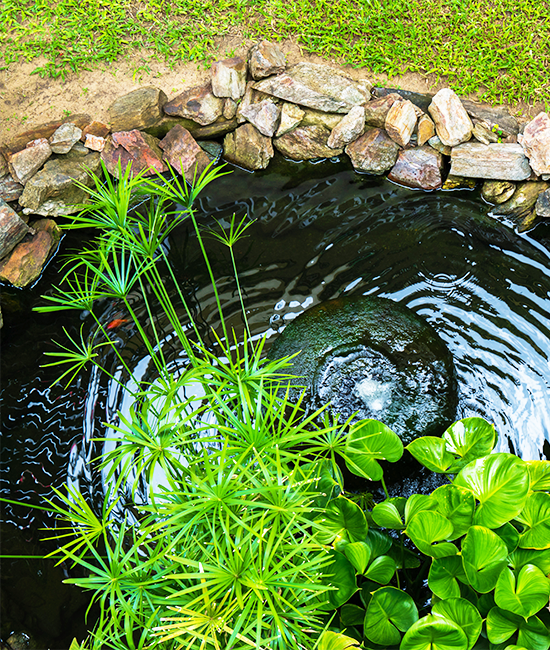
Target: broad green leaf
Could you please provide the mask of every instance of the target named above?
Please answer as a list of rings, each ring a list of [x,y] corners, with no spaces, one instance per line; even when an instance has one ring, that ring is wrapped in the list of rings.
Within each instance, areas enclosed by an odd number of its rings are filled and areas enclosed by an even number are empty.
[[[404,512],[406,526],[408,525],[412,518],[418,513],[431,510],[435,510],[437,507],[437,502],[431,495],[413,494],[407,499]]]
[[[530,477],[530,488],[533,492],[538,491],[550,491],[550,461],[546,460],[531,460],[526,462]]]
[[[489,611],[496,605],[494,599],[494,592],[482,594],[477,598],[475,596],[476,592],[472,590],[471,591],[474,596],[474,598],[470,601],[475,604],[482,617],[486,618]],[[465,585],[461,585],[461,590],[467,586]]]
[[[550,647],[550,632],[544,623],[536,616],[532,616],[526,621],[521,622],[518,633],[518,644],[531,649],[529,650],[548,650]]]
[[[399,530],[401,530],[405,527],[402,520],[402,511],[399,510],[394,500],[388,500],[374,506],[372,513],[373,519],[377,526]],[[406,499],[401,497],[404,506]]]
[[[364,574],[369,562],[371,554],[371,548],[366,542],[355,542],[346,545],[344,548],[344,553],[348,560],[351,562],[358,574]]]
[[[449,598],[441,601],[433,605],[432,612],[443,616],[457,624],[463,630],[467,637],[469,650],[474,646],[478,639],[482,628],[482,618],[476,607],[470,602],[462,598]]]
[[[543,492],[535,492],[529,496],[522,511],[515,519],[524,526],[524,531],[520,534],[519,545],[520,548],[537,549],[541,550],[550,548],[550,494]]]
[[[385,556],[381,556],[375,559],[368,568],[365,575],[368,579],[381,584],[386,584],[390,581],[394,574],[396,569],[396,562],[390,557],[386,555]]]
[[[361,421],[354,425],[346,438],[345,457],[346,464],[349,470],[357,475],[362,476],[370,480],[380,480],[383,475],[383,471],[377,460],[384,460],[395,462],[400,459],[403,454],[403,445],[400,438],[383,423],[371,419]]]
[[[437,501],[437,511],[449,520],[453,526],[453,532],[450,540],[457,539],[466,533],[472,524],[475,506],[475,499],[471,491],[453,484],[448,484],[438,488],[432,493],[432,497]]]
[[[445,473],[446,471],[455,460],[455,457],[447,451],[446,443],[441,437],[424,436],[413,440],[406,448],[417,461],[432,471],[439,473]]]
[[[458,420],[446,430],[441,438],[446,442],[447,451],[459,457],[459,459],[450,470],[457,470],[472,461],[487,455],[491,453],[497,441],[497,436],[493,425],[481,418],[477,417],[472,417]]]
[[[319,536],[322,543],[328,544],[333,542],[342,540],[350,542],[363,541],[367,538],[368,527],[364,513],[358,505],[345,497],[340,496],[328,502],[324,515],[316,522],[323,528]]]
[[[503,643],[509,639],[516,631],[518,632],[517,645],[526,647],[532,650],[548,650],[550,647],[550,633],[542,621],[537,616],[532,616],[526,620],[520,616],[508,611],[495,607],[489,612],[486,623],[488,639],[493,643]]]
[[[338,633],[326,630],[320,635],[319,641],[318,650],[346,650],[350,648],[357,648],[360,646],[360,642],[343,634]]]
[[[315,477],[315,489],[318,493],[315,502],[316,507],[324,508],[330,500],[337,497],[342,490],[343,480],[340,469],[328,459],[323,458],[299,466],[298,471],[308,480]]]
[[[337,589],[329,591],[322,597],[329,601],[319,608],[325,611],[336,609],[348,601],[349,599],[357,590],[355,570],[352,564],[343,554],[333,550],[330,553],[332,557],[332,562],[325,568],[322,582],[327,585]]]
[[[369,529],[367,541],[371,548],[371,559],[373,560],[378,557],[387,553],[392,545],[392,538],[387,533],[373,529]]]
[[[364,622],[364,634],[371,642],[383,645],[399,645],[401,638],[400,632],[405,632],[418,618],[418,611],[413,599],[403,591],[394,587],[382,587],[373,593],[368,606]]]
[[[517,548],[519,540],[519,533],[515,527],[511,523],[507,523],[502,526],[498,528],[494,529],[494,531],[505,543],[507,547],[508,553],[512,553]]]
[[[462,469],[454,480],[454,484],[472,491],[479,503],[474,516],[474,524],[491,528],[498,528],[518,515],[524,507],[529,489],[529,476],[525,462],[514,456],[504,453],[498,453],[475,460]]]
[[[499,536],[489,529],[481,526],[472,526],[462,542],[462,556],[464,572],[471,586],[479,593],[487,593],[494,588],[501,572],[506,567],[508,554],[506,546]]]
[[[373,593],[377,591],[380,587],[380,585],[376,583],[369,580],[364,580],[361,585],[360,594],[361,601],[366,609],[370,601]]]
[[[388,556],[392,557],[395,562],[397,569],[408,568],[417,568],[421,565],[419,553],[414,553],[403,545],[401,537],[401,541],[394,540],[390,548],[387,552]]]
[[[435,614],[430,614],[415,622],[406,633],[400,646],[400,650],[468,650],[468,639],[464,631],[455,623],[446,617]]]
[[[433,511],[425,511],[415,515],[410,521],[405,532],[411,539],[420,551],[426,555],[434,557],[442,557],[456,554],[458,550],[454,544],[447,542],[436,544],[438,542],[452,536],[453,528],[452,523],[442,515]]]
[[[550,549],[543,550],[523,549],[518,548],[513,552],[509,554],[508,563],[512,568],[517,570],[528,564],[532,564],[538,567],[546,575],[550,575]]]
[[[443,599],[460,597],[461,593],[458,579],[465,579],[465,576],[462,563],[462,558],[457,555],[440,558],[433,558],[428,577],[428,585],[432,592]]]
[[[342,628],[354,626],[362,626],[364,621],[365,613],[365,609],[353,604],[344,604],[340,610],[340,617]]]
[[[505,649],[506,650],[529,650],[523,646],[513,645],[507,645]]]
[[[550,595],[550,582],[538,567],[528,564],[521,569],[517,576],[508,568],[504,569],[500,575],[495,590],[495,601],[497,606],[527,618],[534,615],[548,603]]]

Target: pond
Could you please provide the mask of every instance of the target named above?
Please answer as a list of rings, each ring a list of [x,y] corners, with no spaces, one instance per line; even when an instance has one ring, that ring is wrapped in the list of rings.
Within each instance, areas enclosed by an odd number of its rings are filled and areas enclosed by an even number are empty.
[[[542,224],[529,234],[517,235],[510,226],[488,216],[490,209],[481,199],[478,190],[429,193],[404,189],[384,179],[356,174],[346,162],[292,163],[277,157],[267,171],[251,174],[239,169],[215,182],[200,200],[201,220],[210,225],[212,216],[226,225],[234,212],[256,220],[235,250],[253,337],[268,336],[267,347],[297,315],[320,302],[342,296],[380,296],[407,306],[430,323],[452,352],[457,374],[459,397],[456,418],[479,415],[493,422],[500,436],[497,451],[511,451],[527,459],[550,459],[550,224]],[[4,497],[36,505],[69,480],[94,484],[85,463],[97,454],[91,442],[124,404],[121,392],[92,373],[83,372],[68,386],[51,386],[56,369],[39,367],[45,362],[44,352],[55,350],[54,341],[65,342],[63,327],[73,336],[93,325],[84,313],[38,314],[31,311],[51,284],[58,281],[62,260],[58,255],[35,288],[23,293],[8,289],[3,290],[2,413],[1,490]],[[49,648],[66,648],[73,635],[81,633],[85,599],[58,585],[64,570],[34,559],[5,561],[2,573],[2,639],[16,629],[28,629]],[[169,253],[182,288],[194,306],[198,322],[207,327],[219,328],[212,290],[190,224],[183,224],[170,236]],[[3,554],[38,555],[45,547],[37,544],[43,533],[37,529],[47,521],[38,510],[3,504]],[[230,328],[243,329],[235,283],[227,249],[212,241],[209,249]],[[132,365],[147,376],[147,362],[137,338],[117,304],[105,304],[105,323],[116,323],[112,330]],[[62,243],[64,250],[79,247],[79,237],[72,233]],[[174,349],[175,363],[182,352]]]

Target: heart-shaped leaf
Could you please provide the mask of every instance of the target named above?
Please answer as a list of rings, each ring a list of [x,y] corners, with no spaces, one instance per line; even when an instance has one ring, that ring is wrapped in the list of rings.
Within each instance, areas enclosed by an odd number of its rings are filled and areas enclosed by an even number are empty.
[[[533,491],[550,491],[550,461],[546,460],[529,460],[531,461],[526,461],[530,477],[530,489]]]
[[[368,568],[365,575],[368,579],[381,584],[386,584],[390,581],[394,574],[396,569],[396,563],[390,556],[385,555],[376,558]]]
[[[526,620],[520,616],[506,610],[495,607],[488,614],[486,623],[487,629],[487,635],[490,642],[496,644],[506,642],[517,631],[518,633],[517,644],[533,650],[548,650],[550,647],[550,633],[542,621],[537,616],[532,616]]]
[[[392,529],[401,530],[405,527],[402,520],[402,516],[405,504],[407,500],[403,497],[399,497],[395,499],[389,499],[374,506],[372,513],[373,521],[379,526]]]
[[[432,592],[443,599],[460,597],[461,593],[458,581],[466,578],[462,563],[462,558],[457,555],[440,558],[434,558],[431,565],[428,577],[428,585]]]
[[[342,627],[343,628],[354,626],[359,626],[363,625],[365,614],[365,609],[353,604],[344,604],[340,610],[340,619]]]
[[[447,451],[446,442],[441,437],[423,436],[412,441],[406,448],[413,456],[420,463],[432,471],[439,473],[445,473],[450,466],[455,461],[455,457]]]
[[[522,511],[515,519],[525,527],[523,531],[520,535],[519,544],[520,548],[537,549],[541,550],[550,548],[550,494],[543,492],[535,492],[529,496]]]
[[[468,650],[468,639],[464,631],[455,623],[446,617],[435,614],[428,614],[411,626],[403,638],[400,648],[400,650]]]
[[[462,552],[463,568],[469,583],[478,593],[487,593],[495,587],[500,574],[507,564],[507,548],[503,541],[490,529],[479,526],[473,526],[469,530],[462,543]]]
[[[382,587],[373,593],[368,606],[364,622],[364,634],[371,642],[383,645],[399,645],[401,638],[400,632],[405,632],[418,618],[418,611],[413,599],[403,591],[394,587]]]
[[[322,597],[326,602],[319,608],[325,611],[329,611],[337,608],[346,603],[349,599],[357,590],[355,570],[352,564],[343,554],[333,550],[330,553],[333,561],[324,568],[322,582],[326,585],[337,588],[326,593]]]
[[[371,554],[371,546],[365,542],[355,542],[346,545],[344,548],[344,553],[348,560],[351,562],[358,574],[364,574],[369,562]]]
[[[432,612],[443,616],[457,624],[463,630],[467,637],[469,650],[474,646],[478,639],[482,628],[482,618],[475,606],[467,600],[460,598],[450,598],[439,602],[433,605]]]
[[[438,487],[432,494],[437,503],[437,511],[449,520],[453,526],[453,532],[449,539],[452,540],[457,539],[466,533],[472,524],[475,507],[475,499],[471,491],[453,484],[449,484]]]
[[[340,496],[332,500],[326,505],[324,516],[315,521],[321,528],[321,532],[319,536],[322,543],[329,544],[335,541],[339,541],[343,540],[348,542],[365,541],[368,531],[368,525],[364,513],[358,505],[345,497]]]
[[[318,650],[345,650],[357,648],[361,645],[359,641],[345,635],[327,630],[325,630],[320,636],[319,641]]]
[[[454,555],[459,551],[451,542],[444,542],[436,545],[436,542],[446,539],[452,535],[453,531],[453,526],[449,520],[437,512],[431,511],[425,511],[415,515],[410,521],[405,532],[411,539],[420,551],[426,555],[434,557],[440,557]]]
[[[419,553],[413,553],[410,549],[406,548],[396,540],[395,539],[386,554],[393,558],[398,569],[407,568],[417,568],[421,565]]]
[[[367,542],[371,548],[371,561],[378,557],[387,553],[392,545],[392,538],[387,533],[374,529],[370,529],[368,533]]]
[[[513,569],[518,570],[528,564],[532,564],[538,567],[546,575],[550,575],[550,549],[542,550],[522,549],[518,548],[513,552],[509,554],[508,563]]]
[[[529,475],[525,462],[514,456],[504,453],[498,453],[475,460],[464,467],[454,479],[454,484],[470,490],[479,502],[478,506],[474,515],[474,524],[491,528],[498,528],[518,515],[524,507],[529,489]]]
[[[441,438],[446,442],[447,451],[459,457],[459,459],[455,464],[455,468],[450,468],[449,471],[456,470],[474,460],[490,454],[494,447],[497,441],[497,435],[493,425],[492,425],[482,418],[476,417],[472,417],[458,420],[446,430]]]
[[[516,576],[509,568],[505,568],[500,575],[495,588],[495,601],[498,607],[520,615],[527,619],[548,604],[550,593],[550,582],[538,567],[528,564],[522,568]]]
[[[377,460],[386,460],[390,462],[395,462],[400,459],[403,453],[403,445],[399,436],[382,423],[375,420],[363,420],[352,426],[351,431],[347,436],[344,456],[348,469],[357,475],[362,476],[370,480],[380,480],[384,474],[382,468]]]
[[[505,543],[508,551],[508,553],[511,553],[517,548],[519,540],[519,533],[515,527],[509,523],[507,523],[502,526],[493,530]]]
[[[431,510],[435,510],[437,507],[437,502],[431,495],[413,494],[407,499],[404,512],[406,526],[408,525],[411,519],[418,513]]]

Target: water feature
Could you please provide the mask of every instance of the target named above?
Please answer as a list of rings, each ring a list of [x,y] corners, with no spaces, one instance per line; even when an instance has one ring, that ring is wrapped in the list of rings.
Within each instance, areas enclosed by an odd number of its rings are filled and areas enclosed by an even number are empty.
[[[257,220],[236,248],[253,336],[269,335],[268,343],[305,309],[338,296],[380,296],[407,306],[433,326],[453,355],[458,385],[457,417],[481,415],[494,423],[500,435],[499,450],[512,450],[526,458],[550,458],[550,224],[539,225],[534,232],[519,236],[509,227],[487,216],[489,209],[473,191],[427,193],[405,190],[385,180],[356,175],[346,163],[290,164],[277,159],[267,172],[252,174],[239,170],[217,182],[210,195],[201,200],[201,210],[226,224],[233,213],[248,214]],[[64,342],[63,326],[73,337],[91,326],[85,314],[36,314],[30,310],[59,275],[61,260],[56,258],[37,287],[25,293],[4,289],[2,300],[6,324],[2,333],[3,427],[1,488],[4,496],[36,505],[70,477],[86,488],[99,480],[88,475],[86,463],[100,451],[91,444],[91,436],[103,433],[102,421],[113,422],[123,397],[113,384],[84,371],[68,386],[49,386],[57,371],[38,366],[46,361],[42,353],[54,350],[53,341]],[[53,594],[51,575],[35,560],[6,562],[2,571],[3,605],[3,624],[32,630],[55,648],[64,648],[72,632],[67,622],[83,618],[72,592]],[[183,225],[170,237],[170,254],[182,286],[194,304],[200,325],[218,327],[212,292],[190,227]],[[11,547],[21,554],[36,555],[42,519],[33,511],[18,506],[4,505],[5,530],[15,538]],[[122,321],[111,330],[142,379],[153,377],[138,337],[116,303],[105,304],[105,322]],[[230,325],[242,331],[238,299],[227,250],[214,241],[209,245]],[[383,382],[375,388],[366,377],[357,390],[375,405],[389,398]],[[183,358],[167,332],[165,343],[176,368]],[[66,249],[79,246],[73,235],[64,242]]]

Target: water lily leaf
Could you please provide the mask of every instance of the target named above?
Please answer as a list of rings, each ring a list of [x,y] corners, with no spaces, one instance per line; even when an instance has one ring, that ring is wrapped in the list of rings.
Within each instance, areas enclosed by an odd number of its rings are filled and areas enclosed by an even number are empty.
[[[462,563],[462,558],[458,555],[439,558],[433,558],[428,577],[428,585],[432,592],[443,599],[450,598],[457,598],[461,596],[460,586],[457,580],[466,578]]]
[[[362,476],[370,480],[380,480],[384,474],[382,468],[377,461],[384,460],[395,462],[400,459],[403,454],[403,445],[401,439],[383,423],[370,419],[360,421],[352,427],[350,432],[347,436],[344,456],[348,469],[357,475]]]
[[[365,541],[368,531],[368,525],[364,513],[358,505],[350,500],[342,496],[337,497],[328,503],[324,514],[317,522],[322,528],[322,532],[319,536],[321,542],[327,544],[337,541],[344,540],[348,542]]]
[[[332,562],[324,568],[323,583],[336,589],[327,592],[323,597],[327,601],[319,608],[325,611],[335,609],[346,603],[349,599],[357,590],[355,570],[352,564],[343,554],[333,550],[330,552],[332,556]]]
[[[402,520],[402,517],[404,506],[407,500],[401,496],[397,498],[401,500],[397,504],[395,499],[389,499],[374,506],[372,513],[373,521],[379,526],[399,530],[403,529],[405,527]],[[398,504],[402,505],[402,509],[398,507]]]
[[[359,625],[357,626],[363,625],[365,614],[365,609],[356,605],[352,604],[346,604],[341,607],[340,613],[340,617],[342,628]]]
[[[502,526],[498,528],[494,529],[494,531],[505,543],[507,547],[508,553],[512,553],[516,549],[518,545],[520,535],[516,528],[510,523],[507,523]]]
[[[529,496],[522,511],[515,519],[524,526],[524,531],[520,534],[519,545],[520,548],[538,549],[542,550],[550,548],[550,494],[543,492],[535,492]]]
[[[529,476],[525,462],[515,456],[504,453],[498,453],[475,460],[464,467],[454,479],[454,484],[472,491],[479,503],[474,516],[474,524],[491,528],[498,528],[518,515],[524,507],[529,489]]]
[[[352,648],[357,648],[360,646],[360,642],[346,635],[326,630],[320,635],[319,641],[318,650],[346,650]]]
[[[475,507],[475,499],[471,491],[454,484],[448,484],[438,488],[431,494],[437,503],[437,511],[449,520],[450,520],[453,526],[453,532],[449,539],[452,540],[457,539],[466,533],[472,524]]]
[[[550,582],[538,567],[528,564],[521,569],[517,576],[508,567],[502,571],[497,582],[495,590],[495,604],[502,609],[508,610],[527,618],[534,615],[547,604],[550,596]]]
[[[550,491],[550,461],[546,460],[529,460],[531,461],[526,461],[530,477],[530,489],[533,491]]]
[[[412,441],[406,448],[413,456],[420,463],[432,471],[439,473],[445,473],[450,466],[455,461],[455,457],[447,451],[446,442],[441,437],[427,436],[423,436]]]
[[[364,634],[371,642],[383,645],[398,645],[401,640],[401,632],[407,631],[414,622],[418,620],[418,611],[413,599],[403,591],[394,587],[382,587],[373,593],[368,606],[364,622]]]
[[[408,525],[411,519],[417,514],[424,511],[435,510],[437,507],[437,502],[431,495],[413,494],[407,499],[404,512],[406,525]]]
[[[463,630],[468,640],[468,650],[472,649],[479,637],[481,632],[483,620],[476,607],[470,602],[462,598],[449,598],[441,601],[433,605],[432,612],[443,616],[457,624]]]
[[[493,425],[482,418],[476,417],[469,417],[456,422],[447,429],[442,436],[446,444],[447,451],[459,457],[459,460],[448,471],[456,470],[474,460],[490,454],[494,447],[497,441],[497,435]]]
[[[487,635],[491,643],[503,643],[509,639],[517,630],[518,633],[517,644],[533,650],[548,650],[550,647],[550,633],[542,621],[537,616],[532,616],[526,620],[520,616],[495,606],[488,614],[486,623],[487,629]]]
[[[487,593],[495,587],[500,574],[506,566],[508,553],[505,543],[490,529],[479,526],[472,526],[468,532],[462,543],[462,551],[463,567],[469,583],[478,593]]]
[[[394,574],[396,569],[396,562],[390,557],[386,555],[376,558],[368,568],[365,574],[366,577],[371,580],[380,584],[386,584],[390,581]]]
[[[540,568],[545,575],[550,574],[550,549],[543,550],[523,549],[518,548],[513,552],[509,554],[508,563],[513,569],[517,570],[528,564],[532,564]]]
[[[446,539],[453,534],[453,527],[451,522],[438,512],[430,511],[425,511],[415,515],[410,521],[405,532],[411,539],[420,551],[426,555],[434,557],[440,557],[454,555],[459,551],[455,545],[449,542],[444,542],[436,545],[436,542]]]
[[[429,614],[418,621],[406,632],[399,650],[468,650],[468,639],[464,631],[454,622],[446,617],[436,614]]]
[[[348,560],[351,562],[358,574],[364,574],[369,562],[371,554],[371,547],[366,542],[355,542],[346,545],[344,548],[344,553]]]

